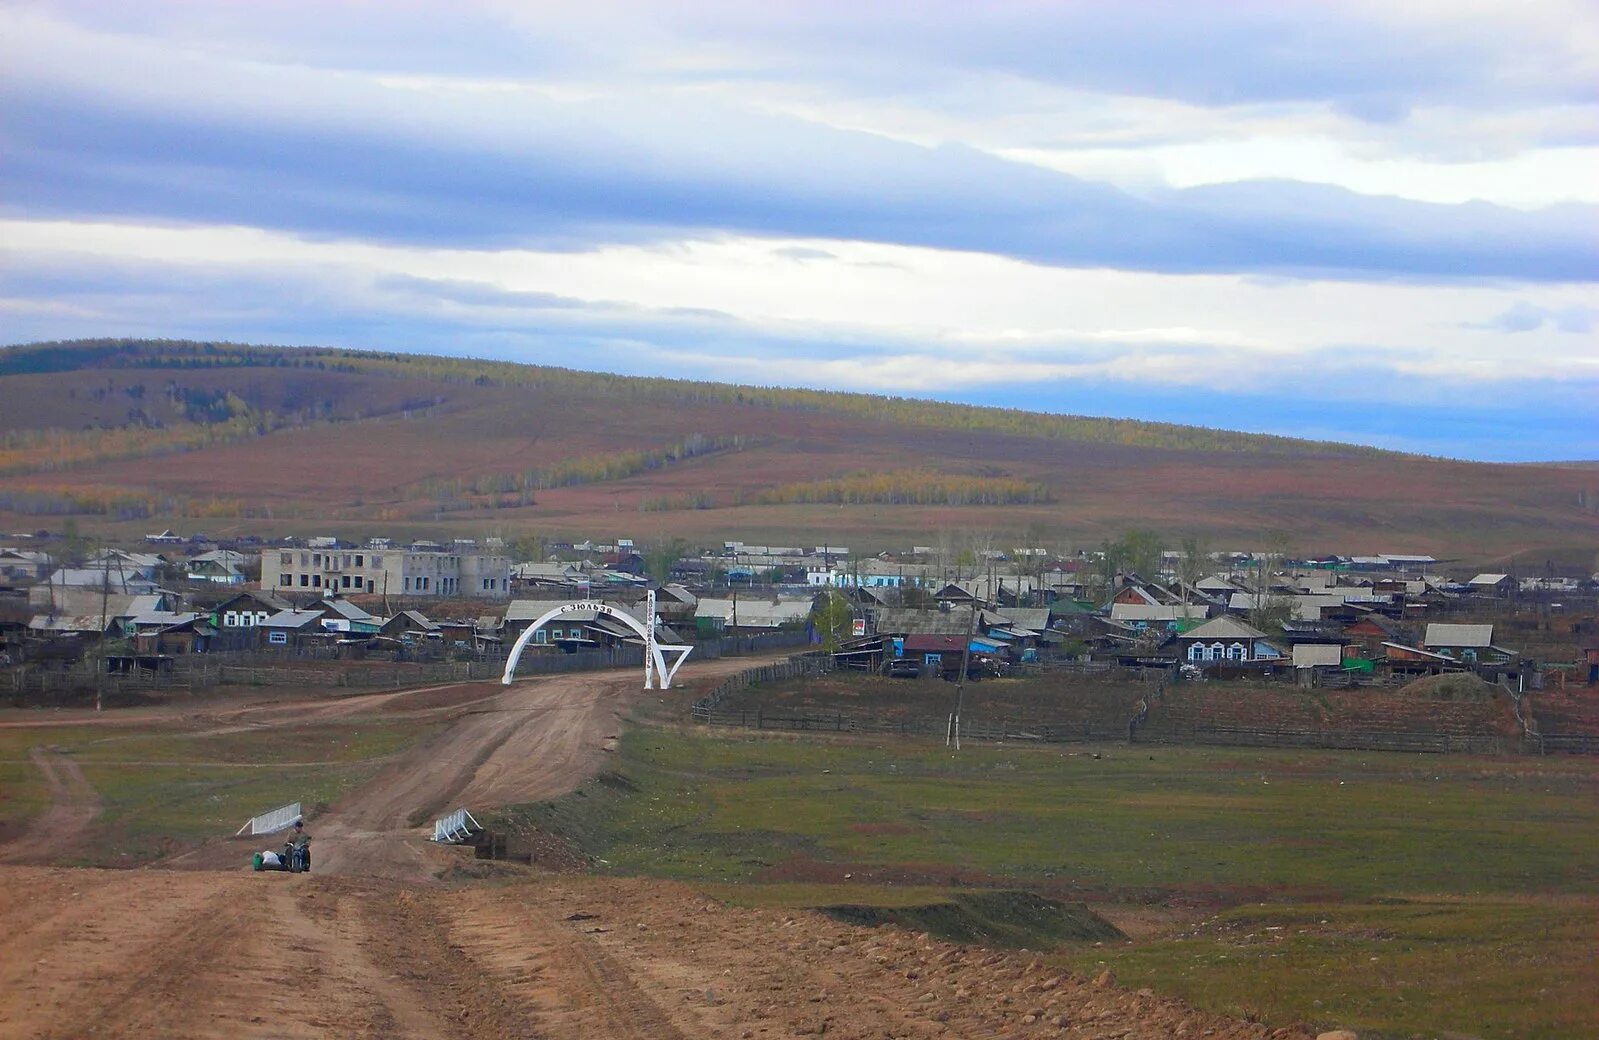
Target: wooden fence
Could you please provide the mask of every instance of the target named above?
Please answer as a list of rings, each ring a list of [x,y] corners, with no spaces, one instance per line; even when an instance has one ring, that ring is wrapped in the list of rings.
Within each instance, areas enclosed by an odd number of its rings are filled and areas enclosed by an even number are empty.
[[[793,655],[787,661],[770,664],[744,670],[728,678],[708,694],[694,702],[690,713],[696,721],[709,721],[711,713],[729,696],[757,683],[781,681],[809,675],[818,675],[833,671],[835,666],[834,659],[829,653]]]
[[[1541,753],[1599,754],[1599,736],[1586,734],[1567,734],[1540,734],[1532,738],[1536,750]]]
[[[948,719],[933,717],[901,718],[858,713],[824,712],[799,712],[758,708],[738,709],[695,708],[695,719],[708,725],[763,730],[872,734],[925,735],[943,738],[949,730]],[[1021,720],[991,720],[962,718],[960,732],[963,739],[997,741],[1027,741],[1048,743],[1100,742],[1126,739],[1126,727],[1078,720],[1044,722]]]
[[[1321,729],[1290,727],[1196,724],[1166,726],[1157,731],[1138,729],[1132,735],[1133,742],[1146,743],[1292,748],[1490,754],[1523,749],[1521,741],[1493,735],[1469,736],[1436,732]]]
[[[1162,727],[1155,731],[1140,725],[1164,691],[1164,683],[1157,683],[1125,724],[1107,719],[962,719],[960,736],[965,739],[997,742],[1080,743],[1119,741],[1145,743],[1413,752],[1494,754],[1510,751],[1557,751],[1599,754],[1599,737],[1544,737],[1542,746],[1513,737],[1418,730],[1320,729],[1269,725],[1249,726],[1203,723]],[[796,732],[921,735],[943,738],[948,732],[948,718],[933,716],[906,718],[862,712],[801,711],[766,707],[726,708],[722,705],[731,696],[754,685],[826,673],[834,668],[830,656],[821,654],[798,655],[785,662],[747,670],[731,677],[693,705],[692,717],[703,725]],[[1135,674],[1135,669],[1115,669]]]
[[[194,655],[175,659],[165,670],[99,674],[92,659],[65,670],[19,667],[0,680],[0,686],[19,700],[100,692],[108,696],[210,690],[223,685],[254,686],[316,686],[351,689],[380,689],[453,682],[498,680],[503,672],[503,660],[377,665],[350,661],[339,667],[331,660],[262,653]],[[528,656],[519,661],[518,676],[554,674],[643,666],[643,650],[637,647],[621,647],[611,650]]]

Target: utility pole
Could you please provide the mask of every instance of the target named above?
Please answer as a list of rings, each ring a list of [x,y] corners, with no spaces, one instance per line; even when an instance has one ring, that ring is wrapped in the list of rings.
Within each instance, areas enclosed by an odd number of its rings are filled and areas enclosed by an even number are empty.
[[[970,610],[967,629],[961,653],[961,670],[958,678],[954,712],[952,716],[951,732],[947,744],[952,742],[954,750],[960,751],[960,725],[963,702],[963,692],[970,661],[970,647],[973,638],[978,609],[975,598]]]
[[[98,648],[98,661],[96,671],[95,709],[97,713],[103,711],[103,683],[105,668],[105,645],[107,624],[106,614],[108,610],[109,586],[109,559],[102,559],[102,608],[100,618],[100,638]],[[100,554],[104,556],[104,543]]]

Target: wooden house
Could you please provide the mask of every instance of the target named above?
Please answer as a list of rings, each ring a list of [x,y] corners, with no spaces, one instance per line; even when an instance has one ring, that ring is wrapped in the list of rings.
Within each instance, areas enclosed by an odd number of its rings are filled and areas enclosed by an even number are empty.
[[[264,649],[280,650],[287,649],[301,649],[318,642],[327,642],[329,637],[321,625],[322,613],[317,610],[286,609],[255,625],[259,646]]]
[[[1224,615],[1175,636],[1179,660],[1190,663],[1275,661],[1284,658],[1283,650],[1264,633],[1236,618]]]
[[[1463,624],[1433,623],[1428,625],[1422,645],[1428,651],[1444,654],[1464,664],[1502,664],[1517,656],[1517,652],[1496,646],[1493,642],[1494,625],[1490,624]]]
[[[174,612],[159,611],[135,616],[128,623],[132,640],[136,654],[175,656],[206,652],[217,633],[207,616],[194,612]]]

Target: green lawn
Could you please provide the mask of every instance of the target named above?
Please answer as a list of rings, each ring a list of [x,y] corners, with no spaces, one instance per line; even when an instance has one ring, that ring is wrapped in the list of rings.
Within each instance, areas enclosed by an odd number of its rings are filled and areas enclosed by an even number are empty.
[[[45,727],[0,731],[0,824],[14,829],[48,805],[48,793],[37,771],[26,761],[30,747],[43,745],[71,755],[105,804],[87,836],[81,862],[99,865],[132,865],[234,832],[247,817],[295,800],[309,807],[329,801],[375,774],[384,759],[425,736],[434,724],[368,720],[211,734],[138,727]]]
[[[1126,982],[1179,993],[1204,1006],[1259,1016],[1275,1024],[1351,1025],[1367,1036],[1433,1036],[1438,1029],[1503,1038],[1599,1035],[1591,972],[1599,886],[1599,763],[1573,758],[1502,758],[1248,749],[1107,747],[1097,760],[1087,749],[970,747],[956,756],[941,747],[898,742],[882,745],[635,728],[625,735],[614,773],[553,804],[524,807],[518,815],[570,836],[607,871],[684,878],[731,902],[795,906],[918,906],[981,888],[1028,889],[1098,902],[1113,919],[1116,906],[1172,906],[1216,915],[1203,924],[1131,944],[1067,948],[1061,957],[1085,971],[1105,962]]]
[[[1476,893],[1599,891],[1599,805],[1594,764],[1570,759],[1498,759],[1340,752],[1281,752],[1246,749],[1106,749],[1104,757],[1046,749],[969,748],[960,754],[907,743],[882,747],[642,730],[627,734],[617,768],[627,783],[596,784],[555,811],[580,815],[585,838],[616,869],[698,879],[756,880],[794,855],[848,867],[936,864],[969,875],[1045,879],[1085,887],[1176,893],[1221,887],[1291,897],[1349,897],[1396,892]]]
[[[1595,1005],[1594,951],[1599,948],[1599,899],[1544,898],[1534,901],[1501,898],[1385,900],[1381,902],[1252,906],[1227,911],[1178,938],[1075,953],[1062,958],[1068,966],[1089,973],[1109,966],[1124,985],[1154,986],[1216,1009],[1282,1022],[1299,1019],[1354,1028],[1361,1036],[1435,1036],[1444,1031],[1488,1038],[1573,1038],[1599,1036],[1599,1009]]]

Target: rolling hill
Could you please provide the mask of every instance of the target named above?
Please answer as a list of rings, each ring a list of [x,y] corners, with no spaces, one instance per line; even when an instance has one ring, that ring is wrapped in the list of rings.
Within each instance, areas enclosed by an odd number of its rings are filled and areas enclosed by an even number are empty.
[[[872,549],[924,541],[942,531],[1014,534],[1054,543],[1091,544],[1135,526],[1169,534],[1200,533],[1219,546],[1254,546],[1275,535],[1304,551],[1413,551],[1485,561],[1521,553],[1589,562],[1599,541],[1599,471],[1558,465],[1496,465],[1419,457],[1356,446],[1147,422],[1055,415],[876,396],[631,377],[447,357],[193,342],[100,340],[0,347],[0,530],[56,529],[71,515],[82,529],[125,534],[167,525],[212,533],[560,534],[796,541],[824,538]]]

